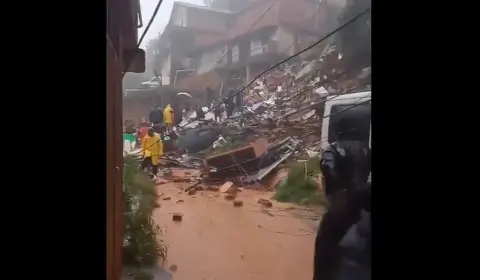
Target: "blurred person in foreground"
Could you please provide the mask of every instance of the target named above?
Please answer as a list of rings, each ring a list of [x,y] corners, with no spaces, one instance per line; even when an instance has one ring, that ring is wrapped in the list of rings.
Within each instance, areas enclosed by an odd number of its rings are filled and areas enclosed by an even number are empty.
[[[143,159],[143,161],[141,165],[141,169],[144,170],[147,168],[151,168],[152,174],[150,178],[155,179],[158,172],[159,157],[163,155],[163,142],[159,133],[155,133],[154,128],[149,128],[147,135],[143,139],[142,144],[142,148],[141,152]]]
[[[137,135],[137,142],[141,147],[141,143],[143,142],[144,137],[148,134],[148,130],[151,126],[151,124],[147,122],[143,121],[145,122],[141,122],[138,126]]]
[[[371,188],[369,180],[371,152],[367,140],[359,138],[358,128],[351,119],[341,119],[337,124],[336,129],[337,141],[333,143],[323,152],[320,164],[321,170],[324,177],[324,188],[329,204],[327,212],[323,217],[316,237],[314,263],[314,280],[371,280],[371,245],[370,210]]]

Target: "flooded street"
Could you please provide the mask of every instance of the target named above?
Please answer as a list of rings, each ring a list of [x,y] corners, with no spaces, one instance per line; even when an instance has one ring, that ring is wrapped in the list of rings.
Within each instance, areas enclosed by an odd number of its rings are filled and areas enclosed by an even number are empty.
[[[259,198],[270,199],[273,193],[245,190],[237,194],[237,200],[243,201],[243,207],[234,207],[232,201],[226,201],[220,193],[211,191],[199,191],[194,195],[188,195],[180,190],[189,184],[168,183],[157,187],[158,194],[162,194],[158,202],[162,206],[154,211],[153,216],[164,232],[162,237],[169,247],[167,268],[175,264],[179,268],[174,272],[170,271],[175,280],[257,280],[274,279],[278,280],[305,279],[312,279],[314,244],[317,221],[312,218],[320,216],[312,211],[298,210],[290,211],[291,205],[273,203],[273,208],[265,208],[257,203]],[[172,222],[172,213],[183,213],[183,220],[179,222]],[[162,200],[166,197],[171,197],[171,200]]]

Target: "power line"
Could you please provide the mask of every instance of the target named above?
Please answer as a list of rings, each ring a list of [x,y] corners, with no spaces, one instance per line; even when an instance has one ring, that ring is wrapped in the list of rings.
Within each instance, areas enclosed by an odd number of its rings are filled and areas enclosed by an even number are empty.
[[[322,116],[322,120],[326,118],[330,118],[331,117],[349,110],[355,107],[371,102],[371,99],[370,99],[360,103],[357,103],[351,106],[337,112],[330,114],[326,116]],[[142,152],[146,150],[156,144],[159,143],[160,140],[153,143],[149,146],[136,153],[137,155]],[[331,96],[333,97],[329,99],[327,98],[319,104],[333,99],[343,94],[338,94],[340,95]],[[361,97],[354,101],[355,102],[368,97]]]
[[[159,0],[152,15],[152,16],[149,21],[140,38],[138,43],[137,44],[136,49],[140,49],[139,48],[149,29],[153,22],[156,17],[163,0]],[[135,57],[133,55],[132,57],[128,62],[126,67],[122,75],[122,77],[126,74],[129,68]]]
[[[371,102],[371,99],[365,101],[351,105],[351,106],[337,112],[330,114],[326,116],[322,116],[322,120],[339,114],[344,112],[361,105]],[[157,141],[153,143],[148,147],[141,151],[136,153],[137,155],[142,152],[154,145],[160,142],[158,141]],[[320,139],[320,143],[324,142],[326,138],[328,141],[328,136],[325,136]],[[361,100],[362,99],[367,98],[369,97],[360,97],[355,101],[353,102],[357,102]],[[333,96],[336,97],[338,96]]]
[[[270,67],[265,70],[252,79],[248,84],[243,87],[234,94],[229,96],[217,105],[213,106],[210,110],[205,113],[207,113],[212,111],[218,107],[224,102],[233,98],[242,92],[247,88],[251,86],[257,79],[273,69],[286,62],[290,60],[311,49],[330,37],[358,19],[365,14],[371,10],[371,6],[367,8],[340,26],[330,32],[319,40],[309,46],[289,57],[284,59]],[[184,127],[192,122],[190,122],[181,127]]]
[[[371,10],[371,6],[367,8],[346,22],[330,32],[326,35],[311,45],[289,57],[277,63],[265,70],[259,74],[249,83],[241,89],[218,104],[214,106],[204,114],[211,112],[218,107],[224,102],[235,97],[237,95],[244,91],[248,87],[252,85],[257,79],[266,73],[295,57],[311,49],[322,42],[352,23]],[[184,127],[191,123],[193,120],[182,126]],[[157,143],[158,141],[146,148],[147,149]],[[344,111],[340,111],[336,113],[340,113]],[[277,3],[275,2],[271,7]],[[268,8],[265,13],[268,12]],[[352,108],[347,108],[350,109]]]
[[[352,70],[346,70],[339,73],[339,74],[334,77],[325,80],[320,83],[318,83],[313,86],[309,88],[300,90],[294,93],[296,94],[291,98],[295,97],[312,89],[318,88],[326,84],[334,81],[341,77],[343,75],[347,73]],[[354,91],[354,89],[350,90],[348,90],[339,94],[328,97],[318,103],[314,105],[318,105],[334,99],[344,94],[346,94],[352,91]],[[145,150],[151,147],[157,143],[158,143],[158,141],[153,143],[145,149]],[[190,122],[183,126],[184,127],[190,123],[192,122]],[[365,98],[366,97],[362,97],[358,100]],[[340,113],[344,111],[342,111],[337,112]],[[303,110],[307,109],[308,108],[304,108]],[[145,151],[143,150],[144,151],[139,151],[141,152]],[[346,108],[349,109],[351,108]]]
[[[286,101],[288,101],[294,98],[311,90],[319,88],[335,81],[340,78],[345,74],[354,70],[346,70],[341,72],[333,77],[329,78],[317,83],[316,84],[309,87],[308,86],[299,90],[295,92],[293,92],[294,95],[288,98]],[[323,100],[313,105],[318,105],[324,103],[333,99],[339,96],[350,92],[355,90],[357,89],[351,89],[353,90],[348,90],[339,94],[331,96],[330,97],[330,98],[327,97]],[[184,127],[194,121],[194,119],[192,119],[192,120],[183,126],[181,127]],[[304,110],[308,108],[304,108],[300,110]],[[274,108],[278,106],[276,105],[275,104]],[[289,93],[292,94],[292,92]]]
[[[297,97],[304,93],[308,92],[308,91],[316,89],[326,85],[327,84],[332,83],[343,76],[345,74],[353,70],[346,70],[341,72],[335,76],[331,78],[326,79],[313,85],[309,87],[306,87],[302,89],[295,92],[293,96],[289,96],[287,100],[284,101],[287,101],[292,100],[292,99]]]

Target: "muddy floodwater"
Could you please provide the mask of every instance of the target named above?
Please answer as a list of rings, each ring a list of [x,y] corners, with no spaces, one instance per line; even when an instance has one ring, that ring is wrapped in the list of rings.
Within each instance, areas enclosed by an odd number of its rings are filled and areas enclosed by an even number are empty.
[[[272,200],[273,207],[265,208],[256,203],[260,197],[270,199],[273,193],[245,190],[237,194],[237,200],[243,201],[243,207],[234,207],[232,201],[226,201],[220,193],[209,191],[199,191],[194,195],[188,195],[179,189],[188,185],[169,183],[156,186],[161,196],[159,200],[160,208],[155,210],[153,217],[163,230],[163,239],[169,247],[167,269],[176,264],[176,271],[170,271],[174,280],[271,280],[312,279],[315,234],[319,216],[318,212],[303,210],[291,210],[291,205],[279,204]],[[183,217],[181,222],[172,221],[172,213],[182,213]],[[169,196],[171,200],[162,200]]]

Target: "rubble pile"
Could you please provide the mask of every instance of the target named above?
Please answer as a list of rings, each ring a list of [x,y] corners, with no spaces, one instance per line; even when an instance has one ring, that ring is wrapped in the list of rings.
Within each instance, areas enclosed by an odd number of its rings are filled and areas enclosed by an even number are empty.
[[[284,169],[282,163],[319,156],[320,151],[323,104],[329,96],[341,94],[354,90],[368,90],[370,81],[370,68],[351,71],[342,70],[341,55],[334,46],[327,45],[318,58],[286,64],[256,80],[250,88],[245,90],[243,97],[244,106],[236,110],[230,118],[225,117],[218,123],[207,107],[202,109],[207,113],[205,119],[192,121],[196,116],[195,111],[181,124],[175,151],[161,159],[162,168],[159,176],[165,180],[176,182],[188,182],[192,184],[185,192],[200,189],[216,189],[229,200],[234,200],[236,191],[240,188],[274,188],[279,181],[273,174]],[[241,202],[234,202],[237,207],[241,206]]]

